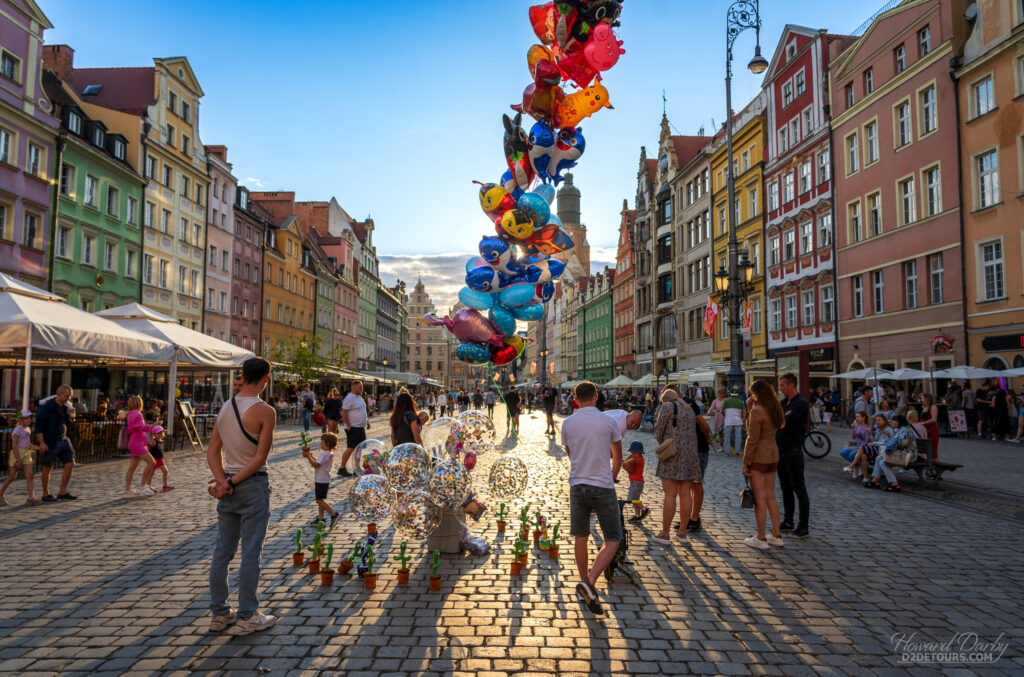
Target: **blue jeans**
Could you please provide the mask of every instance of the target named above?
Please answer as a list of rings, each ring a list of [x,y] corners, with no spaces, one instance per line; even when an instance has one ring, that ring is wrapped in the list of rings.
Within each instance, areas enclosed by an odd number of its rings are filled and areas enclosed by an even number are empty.
[[[258,608],[257,590],[261,569],[261,556],[270,514],[270,489],[268,476],[254,475],[240,482],[232,494],[219,500],[217,505],[218,525],[215,549],[211,563],[209,579],[210,585],[210,609],[214,615],[225,615],[231,611],[228,602],[228,568],[241,539],[242,553],[238,576],[238,617],[245,619],[254,615]]]
[[[840,450],[839,455],[845,460],[849,463],[853,462],[857,454],[860,450],[860,446],[853,446],[855,447],[850,447]]]
[[[884,459],[885,458],[884,453],[880,453],[876,458],[872,476],[876,478],[881,474],[884,474],[887,480],[890,484],[897,483],[896,477],[892,470],[885,464]]]
[[[743,435],[742,426],[738,425],[729,425],[724,427],[723,450],[730,449],[736,454],[743,454]]]
[[[302,418],[304,430],[308,434],[310,430],[311,418],[312,411],[306,409],[302,409]]]

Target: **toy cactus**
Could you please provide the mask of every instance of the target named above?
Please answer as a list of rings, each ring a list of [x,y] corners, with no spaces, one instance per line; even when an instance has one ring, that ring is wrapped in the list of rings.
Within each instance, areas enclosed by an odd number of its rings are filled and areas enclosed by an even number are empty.
[[[296,550],[293,554],[293,566],[301,566],[304,562],[304,558],[302,540],[302,529],[300,528],[296,530],[295,538],[296,546]]]
[[[333,543],[327,545],[327,553],[323,567],[320,573],[321,577],[321,585],[325,586],[329,586],[333,584],[334,571],[331,568],[331,563],[334,548]]]
[[[505,529],[506,524],[505,520],[506,510],[506,504],[501,502],[500,507],[497,516],[497,528],[499,533],[503,533]]]
[[[322,543],[322,533],[318,531],[315,535],[313,545],[306,547],[311,553],[311,557],[309,561],[310,573],[315,574],[320,572],[320,562],[319,558],[325,549]]]
[[[433,591],[440,590],[441,578],[438,572],[441,565],[440,552],[436,548],[433,552],[432,574],[429,583],[429,589]]]
[[[401,566],[398,572],[398,583],[403,584],[407,584],[409,579],[409,571],[406,563],[412,558],[406,555],[407,543],[403,541],[400,545],[400,553],[394,556],[393,559],[400,562]]]
[[[529,532],[529,503],[520,510],[520,535],[521,539],[526,540]]]
[[[535,511],[535,515],[533,535],[533,541],[534,545],[538,545],[540,537],[542,533],[543,518],[540,511]]]
[[[520,573],[522,567],[525,563],[526,555],[526,541],[520,538],[517,538],[514,543],[512,552],[513,558],[511,569],[511,574],[516,574]]]
[[[367,569],[363,576],[366,589],[373,590],[376,586],[377,573],[373,572],[373,567],[376,561],[372,545],[368,544],[364,552],[363,561]]]
[[[558,552],[559,548],[558,541],[559,525],[555,524],[552,529],[550,544],[548,550],[549,558],[554,559],[558,559]]]
[[[344,574],[348,572],[352,567],[356,558],[361,556],[362,548],[362,542],[357,541],[351,553],[339,563],[338,573]]]
[[[309,448],[312,440],[306,432],[301,432],[300,437],[301,443],[300,448],[304,450]]]

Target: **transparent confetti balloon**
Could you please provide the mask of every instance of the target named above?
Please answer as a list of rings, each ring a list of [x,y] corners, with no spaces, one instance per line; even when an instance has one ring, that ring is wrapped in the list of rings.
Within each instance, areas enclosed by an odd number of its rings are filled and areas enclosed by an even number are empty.
[[[427,480],[433,465],[433,461],[425,449],[416,443],[406,443],[394,447],[387,455],[384,465],[384,474],[393,489],[397,492],[403,493],[421,488]]]
[[[384,462],[388,452],[387,446],[382,441],[375,439],[367,439],[356,448],[356,456],[360,468],[362,468],[364,474],[383,474]]]
[[[449,460],[440,463],[436,466],[426,484],[425,491],[428,498],[438,507],[445,510],[453,510],[463,503],[468,493],[471,483],[469,470],[459,461]]]
[[[449,417],[440,417],[429,422],[421,428],[421,438],[424,446],[432,457],[441,460],[451,459],[451,454],[445,450],[453,428],[457,423],[456,419]]]
[[[471,410],[460,413],[456,418],[462,427],[461,433],[462,453],[472,452],[479,456],[493,449],[496,438],[494,423],[484,412],[477,410]]]
[[[396,499],[396,495],[389,485],[386,478],[378,474],[369,474],[358,478],[350,493],[350,506],[354,514],[362,521],[373,523],[381,522],[388,516]]]
[[[528,483],[528,470],[526,464],[516,456],[506,456],[499,459],[492,465],[488,481],[490,493],[494,498],[502,500],[516,498],[523,494]]]
[[[392,523],[396,530],[404,539],[421,541],[427,538],[440,523],[441,519],[441,509],[432,503],[424,492],[416,491],[407,494],[397,501],[392,511]]]

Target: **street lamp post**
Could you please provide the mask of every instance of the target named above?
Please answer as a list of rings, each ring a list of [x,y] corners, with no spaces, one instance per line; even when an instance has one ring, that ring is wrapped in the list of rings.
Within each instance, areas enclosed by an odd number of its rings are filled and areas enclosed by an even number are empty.
[[[541,368],[540,372],[542,381],[546,378],[547,364],[547,358],[550,352],[547,346],[547,315],[548,307],[545,303],[544,310],[539,327],[540,333],[540,349],[538,354],[541,358]]]
[[[768,67],[768,61],[760,54],[759,33],[761,25],[759,13],[759,0],[737,0],[729,6],[727,14],[726,93],[727,190],[728,248],[728,289],[725,294],[729,315],[729,325],[732,330],[730,337],[730,367],[727,373],[727,383],[730,389],[735,388],[742,390],[744,383],[744,373],[741,366],[743,351],[743,338],[739,331],[740,323],[741,284],[735,208],[735,183],[733,153],[733,115],[731,103],[732,53],[734,41],[744,30],[754,28],[757,37],[755,55],[748,65],[748,69],[755,74],[763,73]]]
[[[387,373],[388,359],[383,357],[382,361],[385,386],[386,388],[387,382],[386,375]]]

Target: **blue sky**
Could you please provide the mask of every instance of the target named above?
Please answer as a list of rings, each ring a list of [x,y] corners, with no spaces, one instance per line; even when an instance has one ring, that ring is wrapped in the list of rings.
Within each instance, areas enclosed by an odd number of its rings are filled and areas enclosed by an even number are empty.
[[[354,217],[374,216],[383,272],[409,279],[421,272],[446,306],[458,284],[458,265],[491,227],[479,208],[473,180],[496,181],[504,169],[501,116],[530,83],[524,56],[536,40],[526,16],[530,1],[453,2],[351,1],[285,3],[181,0],[169,5],[107,0],[39,0],[55,28],[46,33],[46,42],[71,44],[78,67],[147,66],[154,56],[187,55],[206,94],[199,113],[202,142],[227,145],[237,178],[253,189],[294,190],[300,200],[337,198]],[[618,34],[627,52],[605,78],[614,110],[603,110],[581,124],[588,146],[574,173],[595,262],[612,259],[622,199],[634,200],[640,146],[656,147],[665,89],[668,115],[676,133],[695,134],[702,124],[709,133],[724,120],[724,64],[725,0],[626,0]],[[769,60],[785,24],[793,23],[847,33],[867,19],[883,1],[831,3],[806,0],[762,0],[762,49]],[[754,49],[754,33],[749,30],[737,41],[733,101],[738,110],[759,90],[761,80],[744,69]]]

